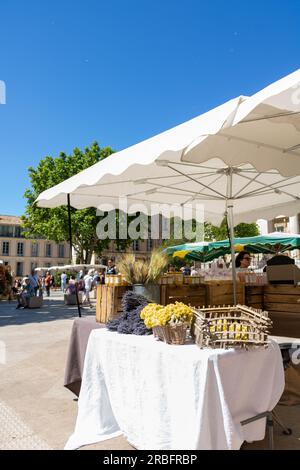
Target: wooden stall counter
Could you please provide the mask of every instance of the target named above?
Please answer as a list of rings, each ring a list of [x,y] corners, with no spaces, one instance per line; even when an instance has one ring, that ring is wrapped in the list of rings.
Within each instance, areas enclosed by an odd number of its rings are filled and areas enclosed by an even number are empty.
[[[300,338],[300,285],[278,284],[254,285],[249,285],[241,283],[237,283],[237,299],[238,303],[254,308],[268,311],[270,317],[273,322],[272,335]],[[233,288],[232,281],[222,280],[207,281],[197,286],[189,285],[175,286],[177,285],[167,285],[161,286],[161,303],[164,305],[177,301],[181,301],[192,306],[199,306],[228,305],[233,303]]]
[[[233,282],[230,280],[211,280],[204,283],[206,287],[206,306],[233,305],[234,301],[233,298]],[[245,303],[245,286],[243,283],[237,282],[237,303],[244,305]]]
[[[173,284],[167,285],[161,285],[161,304],[166,305],[177,302],[182,302],[188,305],[190,304],[195,307],[200,306],[206,305],[206,286],[203,284],[196,285],[188,284],[177,285]]]
[[[205,281],[198,285],[188,285],[184,284],[180,285],[161,285],[161,303],[164,305],[178,301],[188,304],[195,307],[199,306],[203,306],[233,305],[233,283],[229,280],[211,280],[209,281]],[[241,304],[245,304],[245,284],[237,282],[237,301]]]
[[[237,300],[240,304],[268,311],[270,317],[273,322],[273,327],[271,333],[278,336],[287,336],[296,338],[300,338],[300,285],[298,286],[284,284],[252,285],[247,285],[237,282]],[[166,305],[178,301],[195,307],[200,306],[204,306],[233,305],[233,283],[229,280],[216,280],[204,282],[200,284],[168,284],[160,286],[161,304]],[[97,289],[96,312],[96,320],[101,323],[105,323],[110,319],[118,315],[122,312],[122,307],[121,303],[122,297],[128,288],[128,286],[115,286],[99,285]]]
[[[264,310],[264,285],[247,285],[246,283],[245,288],[245,305],[256,309],[260,309]]]

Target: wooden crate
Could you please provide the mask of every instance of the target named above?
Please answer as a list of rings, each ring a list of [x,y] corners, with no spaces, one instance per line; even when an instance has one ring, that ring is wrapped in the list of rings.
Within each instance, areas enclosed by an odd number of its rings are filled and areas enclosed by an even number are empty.
[[[245,305],[246,305],[253,308],[259,309],[263,309],[264,307],[264,287],[263,285],[259,286],[251,285],[245,285]]]
[[[266,294],[270,294],[295,295],[300,295],[300,286],[289,284],[268,284],[264,286],[264,293]]]
[[[229,305],[233,305],[233,282],[225,280],[224,281],[209,281],[205,283],[206,287],[206,305],[208,306]],[[243,305],[245,304],[245,287],[243,283],[237,282],[237,303]]]
[[[274,311],[269,312],[269,317],[273,322],[273,326],[270,331],[270,334],[276,336],[280,336],[296,338],[300,338],[300,315],[294,314],[294,313]]]
[[[116,286],[98,285],[97,288],[96,311],[96,321],[102,323],[107,323],[108,320],[122,313],[122,307],[121,302],[124,294],[128,288],[127,286]]]
[[[161,285],[161,304],[166,305],[171,303],[175,303],[176,301],[185,303],[185,304],[193,306],[202,306],[206,304],[206,287],[204,284],[196,285],[190,285],[184,284],[180,286],[170,285]]]
[[[268,311],[269,315],[273,322],[273,327],[271,331],[272,335],[300,338],[300,302],[297,301],[300,299],[300,286],[281,284],[275,284],[273,285],[269,284],[264,287],[264,309]]]

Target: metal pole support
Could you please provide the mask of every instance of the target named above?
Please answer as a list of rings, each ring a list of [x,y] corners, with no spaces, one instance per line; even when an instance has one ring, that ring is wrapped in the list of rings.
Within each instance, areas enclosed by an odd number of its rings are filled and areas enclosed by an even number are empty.
[[[72,265],[72,232],[71,215],[71,211],[70,198],[70,194],[67,194],[67,198],[68,216],[68,220],[69,238],[70,256],[70,261]]]
[[[70,261],[72,265],[72,233],[71,214],[71,209],[70,198],[70,194],[67,194],[67,198],[68,216],[68,220],[69,236],[70,256]],[[78,287],[76,282],[75,281],[75,286],[76,300],[78,311],[78,316],[81,317],[81,309],[79,301],[78,291]]]
[[[231,200],[233,196],[233,174],[234,170],[231,166],[226,171],[227,178],[226,201],[226,212],[229,229],[232,266],[233,295],[233,304],[236,305],[237,303],[237,289],[236,272],[235,262],[234,239],[234,228],[233,209],[233,205]]]
[[[273,417],[272,412],[268,412],[267,415],[267,424],[268,436],[269,448],[270,450],[274,450],[274,428]]]
[[[232,268],[233,288],[233,300],[235,306],[237,303],[237,288],[236,271],[235,260],[234,239],[234,231],[233,210],[233,206],[229,205],[231,206],[228,206],[228,221],[230,236],[231,260],[232,258]]]
[[[266,425],[267,429],[268,439],[269,450],[274,450],[274,430],[273,415],[272,411],[266,411],[268,412],[263,412],[255,416],[242,421],[241,420],[241,425],[243,426],[263,418],[266,418]]]
[[[76,300],[78,311],[78,315],[80,319],[82,317],[81,312],[80,301],[79,303],[78,287],[77,282],[75,282],[75,286]]]

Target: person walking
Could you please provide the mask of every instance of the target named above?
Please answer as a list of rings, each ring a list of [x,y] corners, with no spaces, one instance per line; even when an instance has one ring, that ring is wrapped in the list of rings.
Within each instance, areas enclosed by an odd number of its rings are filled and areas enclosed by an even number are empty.
[[[76,295],[76,283],[75,276],[71,275],[66,292],[69,295]]]
[[[90,299],[90,292],[92,288],[93,280],[93,270],[90,270],[86,276],[84,278],[84,287],[85,291],[84,296],[83,303],[88,303],[90,307],[92,307]]]
[[[66,292],[67,284],[67,275],[64,270],[64,272],[61,275],[61,289],[64,294]]]
[[[41,297],[43,297],[44,287],[44,278],[39,278],[38,292],[38,296]]]
[[[45,287],[48,298],[50,295],[50,290],[52,282],[52,280],[49,270],[46,274],[45,281]]]
[[[55,288],[56,287],[54,275],[51,274],[50,276],[51,280],[50,285],[51,288]]]

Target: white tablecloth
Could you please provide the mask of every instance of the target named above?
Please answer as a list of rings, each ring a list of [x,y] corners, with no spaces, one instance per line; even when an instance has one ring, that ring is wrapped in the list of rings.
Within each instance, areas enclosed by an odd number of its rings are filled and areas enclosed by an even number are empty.
[[[91,331],[85,360],[81,390],[78,403],[78,415],[74,433],[67,442],[65,449],[73,449],[124,434],[132,445],[138,449],[155,450],[175,449],[239,449],[244,440],[252,441],[263,439],[265,432],[265,418],[245,426],[240,425],[241,421],[265,411],[272,410],[278,401],[284,389],[284,375],[280,350],[276,342],[271,342],[267,349],[263,348],[249,351],[239,350],[202,350],[195,344],[180,346],[167,345],[157,341],[152,336],[142,337],[131,335],[123,335],[103,329]]]

